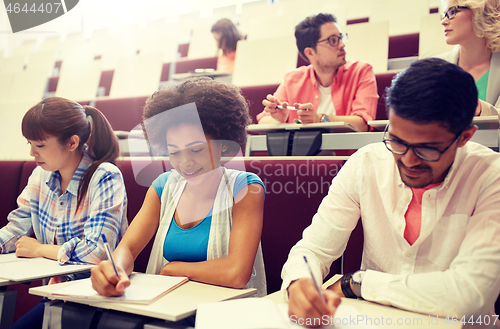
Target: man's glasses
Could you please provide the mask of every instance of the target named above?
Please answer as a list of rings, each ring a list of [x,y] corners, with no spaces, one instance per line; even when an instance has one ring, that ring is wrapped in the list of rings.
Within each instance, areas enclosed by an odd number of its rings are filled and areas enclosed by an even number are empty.
[[[441,15],[441,20],[442,22],[445,18],[449,18],[447,19],[452,20],[456,16],[458,12],[461,12],[457,9],[471,9],[467,6],[452,6]]]
[[[340,40],[341,40],[345,43],[349,42],[348,41],[347,33],[340,33],[340,35],[332,35],[327,38],[324,39],[316,42],[316,44],[326,41],[330,44],[330,46],[334,47],[338,46]]]
[[[445,153],[453,144],[459,140],[463,133],[459,133],[453,142],[442,151],[438,149],[431,147],[416,146],[410,145],[404,142],[397,140],[390,139],[388,135],[388,124],[384,131],[383,141],[387,149],[393,153],[399,155],[403,155],[407,153],[409,149],[412,149],[415,155],[423,160],[431,162],[435,162],[439,161],[443,153]]]

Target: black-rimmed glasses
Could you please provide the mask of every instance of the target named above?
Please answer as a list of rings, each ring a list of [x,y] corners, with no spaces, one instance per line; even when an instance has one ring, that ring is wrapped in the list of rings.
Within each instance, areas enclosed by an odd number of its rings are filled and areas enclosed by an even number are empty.
[[[445,18],[449,18],[447,19],[452,20],[456,16],[459,11],[458,9],[471,9],[467,6],[452,6],[441,15],[441,20],[442,22]]]
[[[349,42],[348,41],[347,33],[340,33],[340,35],[332,35],[327,38],[324,39],[316,42],[316,44],[327,41],[333,47],[339,46],[338,45],[340,40],[341,40],[345,43]]]
[[[418,146],[410,145],[402,141],[388,138],[388,124],[384,131],[383,141],[387,149],[393,153],[399,155],[403,155],[407,153],[409,149],[412,149],[415,155],[423,160],[431,162],[435,162],[439,161],[441,157],[453,144],[459,140],[462,135],[462,132],[458,134],[453,142],[442,151],[436,148],[432,147]]]

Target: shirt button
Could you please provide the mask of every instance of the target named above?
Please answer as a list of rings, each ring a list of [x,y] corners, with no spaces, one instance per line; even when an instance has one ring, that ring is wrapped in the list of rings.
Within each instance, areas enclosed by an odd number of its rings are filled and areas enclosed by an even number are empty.
[[[401,229],[402,227],[401,223],[400,225],[399,223],[397,226],[398,229]]]
[[[373,299],[376,299],[377,296],[376,293],[373,293],[372,296]]]
[[[60,224],[57,224],[57,227],[60,227]]]
[[[409,199],[409,198],[406,194],[403,198],[404,201],[408,201]]]
[[[64,202],[60,202],[61,207],[63,204],[64,206]]]
[[[406,252],[406,257],[408,257],[408,258],[412,256],[412,255],[409,251],[407,254]]]

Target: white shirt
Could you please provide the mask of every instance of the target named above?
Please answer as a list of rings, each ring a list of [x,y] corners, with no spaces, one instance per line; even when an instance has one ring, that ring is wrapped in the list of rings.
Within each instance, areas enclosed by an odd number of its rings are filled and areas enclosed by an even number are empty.
[[[336,113],[331,94],[332,92],[332,84],[328,87],[324,87],[319,84],[318,85],[318,89],[320,92],[320,99],[317,110],[317,113],[322,114],[331,115],[335,115]]]
[[[302,277],[310,277],[302,256],[306,254],[316,280],[324,278],[328,273],[331,263],[342,255],[351,232],[361,217],[364,231],[364,242],[361,269],[367,270],[362,283],[361,295],[364,299],[408,310],[427,314],[445,316],[465,316],[491,315],[494,303],[500,293],[500,155],[476,143],[470,142],[458,150],[454,162],[443,184],[426,191],[423,196],[421,234],[411,247],[404,237],[405,221],[404,215],[412,197],[411,189],[402,182],[393,156],[382,143],[371,144],[361,149],[352,156],[333,180],[328,194],[322,202],[309,227],[305,229],[302,239],[292,249],[282,272],[283,282],[282,289],[286,289],[292,281]]]

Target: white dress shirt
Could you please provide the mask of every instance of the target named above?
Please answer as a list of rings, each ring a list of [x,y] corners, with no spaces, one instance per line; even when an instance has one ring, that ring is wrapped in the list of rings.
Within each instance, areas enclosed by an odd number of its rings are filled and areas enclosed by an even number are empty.
[[[468,141],[465,146],[458,149],[455,160],[442,184],[425,192],[422,201],[422,217],[420,237],[410,246],[404,237],[405,223],[405,214],[412,197],[412,190],[402,182],[392,153],[386,149],[383,143],[375,143],[362,148],[352,156],[333,180],[328,194],[322,202],[309,227],[305,229],[302,239],[292,249],[282,272],[283,284],[282,289],[286,289],[292,281],[302,277],[310,277],[302,256],[306,254],[316,280],[320,280],[328,274],[331,263],[342,255],[350,235],[360,217],[363,225],[364,239],[361,269],[367,270],[362,283],[361,295],[364,299],[430,315],[466,317],[492,315],[493,306],[500,292],[500,155],[481,145]]]

